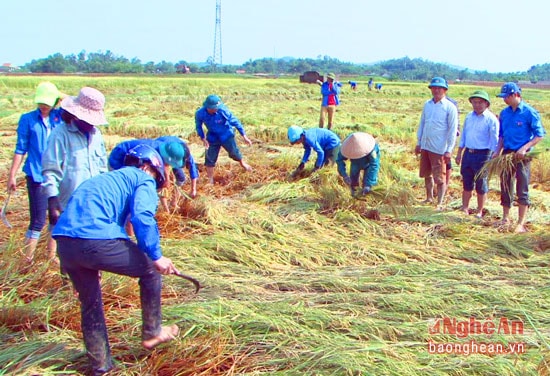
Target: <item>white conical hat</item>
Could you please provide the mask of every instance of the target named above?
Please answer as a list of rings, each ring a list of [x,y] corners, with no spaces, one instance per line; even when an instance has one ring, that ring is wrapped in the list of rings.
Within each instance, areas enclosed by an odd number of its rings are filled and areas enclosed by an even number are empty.
[[[341,152],[344,157],[350,159],[358,159],[366,156],[372,152],[375,146],[376,141],[373,136],[367,133],[361,132],[355,132],[348,136],[343,142],[341,148]]]

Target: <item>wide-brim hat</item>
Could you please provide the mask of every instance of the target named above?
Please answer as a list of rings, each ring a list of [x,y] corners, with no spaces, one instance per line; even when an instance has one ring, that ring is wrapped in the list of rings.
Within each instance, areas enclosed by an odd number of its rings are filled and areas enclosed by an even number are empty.
[[[344,157],[350,159],[359,159],[368,155],[373,151],[375,146],[376,142],[373,136],[367,133],[361,132],[355,132],[348,136],[343,142],[341,148],[341,152]]]
[[[65,98],[61,103],[61,108],[80,119],[90,124],[95,126],[108,124],[104,113],[105,97],[99,90],[89,87],[83,87],[80,91],[77,97],[70,96]]]
[[[166,143],[160,143],[159,150],[164,162],[168,164],[173,168],[182,168],[184,163],[185,151],[183,145],[177,142],[170,142]]]
[[[51,107],[55,105],[57,101],[62,95],[56,86],[56,85],[50,82],[41,82],[37,87],[34,99],[35,104],[45,104]]]
[[[329,78],[335,80],[336,78],[336,77],[335,73],[331,73],[333,72],[327,74],[327,78]]]

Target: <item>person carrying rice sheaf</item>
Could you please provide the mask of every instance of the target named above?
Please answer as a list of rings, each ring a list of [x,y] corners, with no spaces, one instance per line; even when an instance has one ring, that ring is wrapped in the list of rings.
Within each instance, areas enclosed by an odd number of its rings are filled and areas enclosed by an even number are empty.
[[[360,193],[364,195],[368,194],[372,191],[372,187],[378,183],[378,175],[380,167],[380,152],[378,144],[372,135],[362,132],[356,132],[349,135],[343,142],[339,153],[336,162],[339,174],[343,178],[345,183],[350,186],[352,196],[356,194],[359,184],[360,173],[363,171],[363,176]],[[350,159],[350,172],[349,177],[346,171],[346,160]]]
[[[501,111],[499,118],[500,124],[498,146],[494,158],[500,155],[513,154],[513,170],[503,170],[501,177],[501,203],[503,210],[502,224],[509,224],[510,220],[509,216],[514,194],[513,180],[515,180],[515,188],[518,205],[518,220],[515,232],[522,233],[527,231],[525,226],[528,209],[530,204],[528,187],[530,180],[530,159],[525,156],[546,134],[538,111],[522,100],[521,89],[515,82],[508,82],[501,87],[501,91],[497,96],[503,99],[508,106]]]
[[[302,159],[299,165],[290,176],[295,177],[305,168],[305,164],[309,159],[312,149],[317,153],[317,157],[313,171],[317,170],[328,164],[334,163],[339,152],[341,144],[340,138],[333,132],[324,128],[313,128],[305,130],[301,127],[294,125],[289,127],[287,134],[289,141],[292,145],[298,144],[302,144],[304,148],[304,151]]]

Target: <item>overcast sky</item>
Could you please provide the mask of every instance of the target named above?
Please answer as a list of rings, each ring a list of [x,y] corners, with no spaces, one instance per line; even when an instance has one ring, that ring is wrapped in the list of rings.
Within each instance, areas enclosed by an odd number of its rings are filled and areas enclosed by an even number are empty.
[[[241,64],[251,59],[270,57],[316,58],[320,56],[329,56],[345,62],[368,63],[408,56],[476,70],[492,72],[509,72],[526,71],[532,66],[550,62],[550,0],[460,0],[454,1],[428,0],[389,0],[379,1],[357,0],[221,0],[221,22],[222,60],[223,64]],[[118,56],[141,59],[142,63],[168,61],[204,62],[213,55],[216,14],[216,0],[156,0],[151,1],[121,0],[59,0],[53,1],[20,0],[2,2],[0,62],[21,65],[59,52],[64,55],[77,54],[84,49],[88,53],[110,51]]]

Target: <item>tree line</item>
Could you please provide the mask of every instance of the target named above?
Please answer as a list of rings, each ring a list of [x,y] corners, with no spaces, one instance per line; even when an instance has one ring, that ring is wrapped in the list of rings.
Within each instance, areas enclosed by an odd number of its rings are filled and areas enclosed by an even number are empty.
[[[343,75],[374,76],[385,77],[389,80],[396,81],[427,81],[435,76],[442,76],[450,80],[509,81],[530,81],[534,83],[541,81],[550,81],[550,63],[532,66],[527,72],[493,73],[485,71],[473,71],[466,68],[453,67],[446,64],[432,62],[418,58],[412,59],[407,57],[388,60],[371,64],[357,64],[346,62],[327,56],[320,56],[315,59],[309,58],[265,58],[248,61],[241,65],[215,65],[210,58],[205,64],[189,63],[184,60],[175,63],[163,61],[158,63],[152,62],[143,63],[137,58],[129,59],[125,57],[116,55],[112,51],[89,53],[82,51],[77,55],[72,54],[64,56],[58,52],[45,58],[34,60],[21,67],[25,72],[66,74],[75,73],[126,74],[165,74],[188,73],[234,73],[241,70],[248,74],[297,75],[307,71],[317,71],[322,74],[330,71]]]

